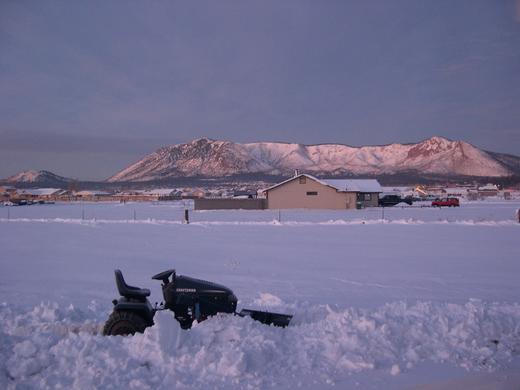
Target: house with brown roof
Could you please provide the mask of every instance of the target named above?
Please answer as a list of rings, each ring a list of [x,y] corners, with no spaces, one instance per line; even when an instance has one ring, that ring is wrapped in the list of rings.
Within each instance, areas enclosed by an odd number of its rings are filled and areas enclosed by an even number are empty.
[[[378,206],[379,194],[383,192],[382,188],[378,181],[374,179],[358,180],[360,179],[317,179],[316,177],[306,174],[300,174],[264,190],[267,200],[267,207],[270,209],[285,209],[292,208],[315,209],[351,209],[367,207],[374,207]]]

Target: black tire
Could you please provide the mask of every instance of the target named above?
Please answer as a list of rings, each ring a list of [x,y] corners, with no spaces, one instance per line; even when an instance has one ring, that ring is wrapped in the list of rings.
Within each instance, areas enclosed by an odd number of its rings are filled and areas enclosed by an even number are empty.
[[[179,323],[182,329],[190,329],[192,325],[193,321],[193,319],[188,315],[187,311],[181,309],[176,312],[175,313],[175,318]]]
[[[186,330],[191,328],[193,321],[194,320],[189,319],[185,320],[181,320],[177,318],[176,318],[180,325],[182,330],[183,329]]]
[[[103,331],[103,335],[134,335],[136,332],[143,333],[147,325],[146,321],[142,317],[135,313],[127,311],[114,311],[109,317],[104,326]]]

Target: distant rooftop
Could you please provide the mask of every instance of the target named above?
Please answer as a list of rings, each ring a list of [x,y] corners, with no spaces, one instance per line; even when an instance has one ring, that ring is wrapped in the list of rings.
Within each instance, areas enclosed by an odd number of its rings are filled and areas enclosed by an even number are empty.
[[[83,190],[75,193],[76,196],[97,196],[110,195],[110,193],[109,192],[94,190]]]
[[[37,188],[33,189],[25,189],[17,191],[21,194],[36,196],[46,196],[53,195],[62,191],[64,191],[62,189],[52,188]]]
[[[143,194],[148,195],[165,196],[169,196],[174,195],[179,191],[175,189],[171,189],[161,188],[159,189],[155,189],[144,191]]]

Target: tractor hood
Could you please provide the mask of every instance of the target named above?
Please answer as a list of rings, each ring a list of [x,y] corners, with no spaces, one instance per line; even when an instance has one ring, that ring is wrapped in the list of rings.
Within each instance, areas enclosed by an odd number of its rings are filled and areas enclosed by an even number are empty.
[[[181,293],[213,294],[223,294],[234,295],[232,290],[222,285],[215,283],[186,276],[178,275],[180,276],[176,276],[174,286],[176,292]]]

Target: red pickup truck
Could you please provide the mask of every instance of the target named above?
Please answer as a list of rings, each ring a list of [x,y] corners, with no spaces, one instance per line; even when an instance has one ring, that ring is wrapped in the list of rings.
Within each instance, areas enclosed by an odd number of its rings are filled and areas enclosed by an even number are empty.
[[[432,202],[431,206],[434,207],[458,207],[460,206],[458,198],[444,198],[440,199],[437,199]]]

